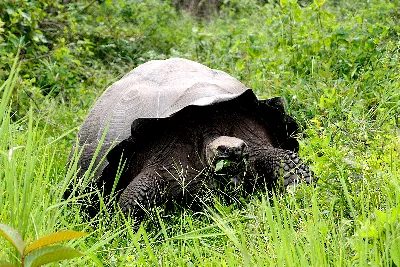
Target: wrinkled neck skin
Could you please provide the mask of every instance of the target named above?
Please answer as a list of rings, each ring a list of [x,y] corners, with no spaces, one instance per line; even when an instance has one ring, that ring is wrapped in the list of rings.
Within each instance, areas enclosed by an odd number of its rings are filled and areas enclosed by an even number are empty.
[[[221,135],[219,132],[215,131],[206,131],[203,133],[202,140],[203,140],[200,148],[201,150],[202,158],[203,158],[205,163],[208,165],[212,164],[214,159],[213,159],[208,150],[209,145],[215,140],[221,136]]]

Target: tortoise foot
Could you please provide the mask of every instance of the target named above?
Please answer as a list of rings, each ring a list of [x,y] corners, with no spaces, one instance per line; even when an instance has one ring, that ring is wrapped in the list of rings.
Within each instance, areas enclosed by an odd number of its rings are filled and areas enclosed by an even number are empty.
[[[284,186],[288,187],[290,186],[294,186],[302,182],[308,183],[308,184],[312,182],[312,173],[307,165],[303,163],[302,159],[293,151],[286,151],[285,155],[280,159],[280,168],[277,169],[275,174],[278,178],[282,177],[284,180]]]

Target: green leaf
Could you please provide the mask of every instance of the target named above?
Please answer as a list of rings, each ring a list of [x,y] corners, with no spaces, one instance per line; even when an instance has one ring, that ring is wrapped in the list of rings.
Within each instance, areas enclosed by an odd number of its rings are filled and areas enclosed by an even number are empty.
[[[4,224],[0,224],[0,235],[7,239],[19,252],[22,256],[25,246],[25,244],[21,236],[18,232],[18,231],[13,228],[9,226]]]
[[[221,160],[216,164],[215,171],[217,172],[221,170],[225,167],[231,166],[230,165],[230,161],[228,160]]]
[[[245,61],[243,59],[241,59],[237,61],[236,62],[235,64],[237,68],[239,71],[242,71],[245,65]]]
[[[45,246],[64,241],[79,238],[83,236],[87,235],[87,233],[74,231],[60,231],[40,238],[31,243],[24,251],[24,255],[26,255],[32,251]]]
[[[251,46],[248,51],[251,57],[256,59],[260,57],[261,56],[263,51],[261,47],[259,46]]]
[[[386,226],[386,224],[390,225],[394,224],[397,220],[397,219],[400,214],[400,209],[398,208],[394,208],[386,211],[375,210],[374,213],[376,217],[377,222],[379,226],[384,227]]]
[[[289,4],[289,0],[280,0],[280,5],[283,9],[285,7]]]
[[[325,2],[327,0],[314,0],[314,2],[318,7],[322,7],[322,6]]]
[[[303,11],[298,4],[294,5],[293,6],[293,10],[292,10],[294,17],[295,20],[301,21],[302,19]]]
[[[221,161],[220,161],[216,164],[215,171],[219,171],[222,170],[223,166],[224,166],[223,161],[222,159]]]
[[[48,246],[37,249],[33,251],[26,256],[24,260],[24,267],[35,267],[49,263],[77,257],[83,256],[84,254],[74,249],[63,246],[56,245],[54,246]]]
[[[364,224],[359,231],[359,235],[363,238],[378,238],[379,236],[379,232],[376,228],[375,225],[371,224],[371,223],[368,219]]]
[[[393,261],[396,265],[396,266],[400,266],[400,238],[396,238],[398,239],[394,240],[390,248],[390,255]]]

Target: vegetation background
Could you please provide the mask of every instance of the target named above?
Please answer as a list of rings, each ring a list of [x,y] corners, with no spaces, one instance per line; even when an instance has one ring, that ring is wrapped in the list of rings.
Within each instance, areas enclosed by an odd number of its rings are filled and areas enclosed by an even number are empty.
[[[202,12],[182,1],[146,0],[2,0],[0,4],[0,82],[1,86],[0,125],[0,222],[18,229],[26,241],[64,229],[70,229],[89,232],[89,237],[68,244],[84,252],[87,256],[59,264],[65,266],[366,266],[400,266],[400,24],[400,1],[326,0],[305,1],[230,0],[212,1],[213,7]],[[113,202],[103,204],[101,212],[92,220],[83,213],[76,197],[64,200],[62,196],[69,182],[74,180],[75,169],[65,167],[79,125],[98,96],[111,84],[132,68],[149,60],[170,57],[183,57],[229,73],[254,90],[259,97],[283,96],[289,113],[300,123],[304,133],[299,137],[302,155],[319,179],[316,186],[302,186],[296,191],[270,197],[263,192],[230,205],[216,201],[214,206],[197,213],[183,209],[167,214],[160,209],[146,220],[136,232],[131,228],[133,218],[127,218],[114,209]],[[0,259],[18,263],[17,253],[5,240],[0,239]]]

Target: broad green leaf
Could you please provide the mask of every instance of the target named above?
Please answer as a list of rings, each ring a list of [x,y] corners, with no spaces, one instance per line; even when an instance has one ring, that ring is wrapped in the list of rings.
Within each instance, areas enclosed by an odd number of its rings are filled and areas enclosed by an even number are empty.
[[[396,266],[400,266],[400,238],[397,238],[392,244],[390,248],[390,254],[393,261],[396,265]]]
[[[79,238],[83,236],[87,235],[87,233],[74,231],[60,231],[62,232],[58,232],[48,235],[44,236],[36,240],[29,245],[26,249],[24,253],[24,255],[26,255],[32,251],[45,246],[64,241]]]
[[[2,261],[0,261],[0,267],[18,267],[18,266],[17,264],[13,264],[8,262]]]
[[[259,58],[262,54],[263,51],[261,47],[259,46],[251,46],[248,51],[251,57],[254,58]]]
[[[391,225],[396,222],[400,212],[400,209],[398,208],[391,208],[393,209],[389,209],[386,211],[381,211],[376,209],[374,212],[377,221],[379,226],[384,227],[385,227],[386,224]]]
[[[218,171],[222,169],[224,165],[222,160],[220,161],[216,164],[215,171]]]
[[[292,10],[294,17],[295,20],[301,21],[302,19],[303,11],[298,4],[294,5],[293,6],[293,10]]]
[[[20,234],[13,228],[9,226],[4,224],[0,224],[0,235],[7,239],[19,252],[22,256],[24,250],[25,244]]]
[[[236,62],[235,64],[237,68],[239,71],[242,71],[245,65],[245,61],[243,59],[241,59],[237,61]]]
[[[384,226],[387,221],[388,218],[387,213],[376,209],[374,212],[374,214],[376,218],[376,220],[379,226]]]
[[[74,249],[63,246],[56,245],[54,246],[48,246],[36,249],[30,253],[25,257],[24,264],[25,267],[35,267],[49,263],[77,257],[83,256],[84,254]]]
[[[379,237],[379,233],[375,226],[376,225],[371,224],[370,220],[366,221],[359,231],[359,235],[363,238],[377,238]]]

